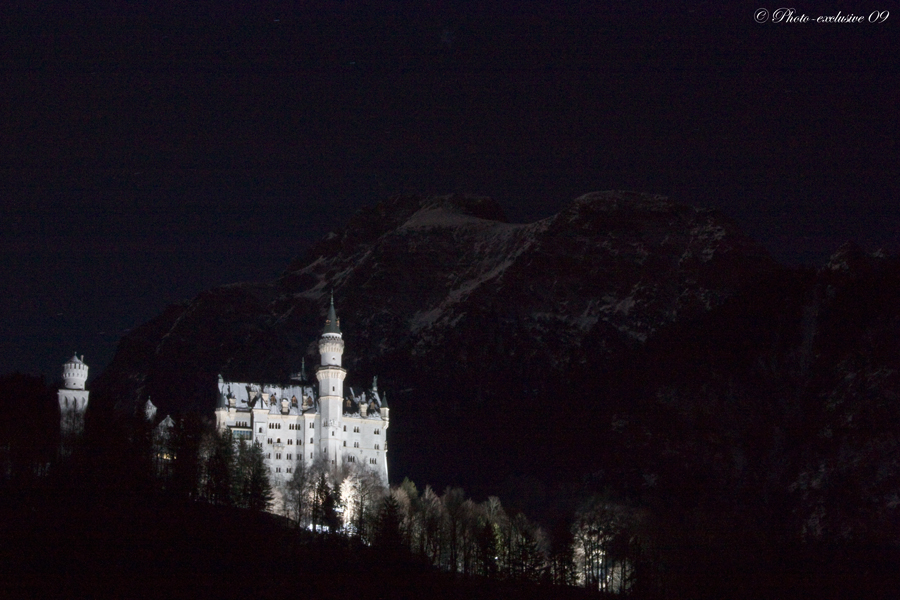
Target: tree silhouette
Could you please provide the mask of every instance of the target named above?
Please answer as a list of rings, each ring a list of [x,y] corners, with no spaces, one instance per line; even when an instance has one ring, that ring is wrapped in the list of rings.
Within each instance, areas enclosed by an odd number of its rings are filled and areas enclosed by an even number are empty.
[[[251,510],[261,512],[268,509],[273,499],[273,494],[266,465],[261,446],[255,443],[246,445],[242,439],[241,446],[241,456],[244,469],[242,476],[242,504]]]

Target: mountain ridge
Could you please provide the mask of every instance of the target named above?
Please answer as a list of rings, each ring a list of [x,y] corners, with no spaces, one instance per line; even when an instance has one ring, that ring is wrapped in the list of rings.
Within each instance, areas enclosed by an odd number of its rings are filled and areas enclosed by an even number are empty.
[[[592,364],[600,368],[622,349],[641,345],[671,324],[692,320],[777,268],[763,249],[718,212],[675,204],[658,195],[609,191],[582,195],[556,214],[532,223],[509,224],[494,200],[472,196],[396,197],[357,212],[342,230],[326,235],[273,281],[225,286],[206,291],[186,303],[174,305],[122,339],[112,364],[94,383],[96,402],[128,413],[149,397],[163,412],[212,411],[215,376],[256,381],[282,380],[298,369],[302,358],[316,365],[315,347],[328,297],[333,291],[347,346],[348,385],[365,385],[375,373],[390,396],[398,426],[392,429],[392,462],[435,483],[460,475],[466,484],[466,464],[478,459],[466,450],[448,460],[441,448],[465,445],[465,435],[485,435],[502,424],[513,397],[521,408],[511,418],[518,424],[555,392],[573,364]],[[418,455],[434,463],[423,471],[415,466]],[[502,468],[502,451],[484,465]]]

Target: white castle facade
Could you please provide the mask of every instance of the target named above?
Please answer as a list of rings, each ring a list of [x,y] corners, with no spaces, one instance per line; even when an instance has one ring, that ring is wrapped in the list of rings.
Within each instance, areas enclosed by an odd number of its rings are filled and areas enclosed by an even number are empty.
[[[332,300],[323,332],[319,340],[320,365],[316,370],[317,386],[306,381],[305,366],[292,379],[291,384],[284,386],[225,381],[219,376],[219,401],[215,413],[219,431],[230,430],[235,439],[260,444],[274,484],[288,481],[300,462],[310,467],[316,460],[323,460],[334,469],[354,464],[376,472],[386,485],[388,480],[386,433],[389,425],[389,411],[386,396],[378,392],[376,379],[369,390],[344,389],[344,382],[347,372],[341,365],[344,343]]]

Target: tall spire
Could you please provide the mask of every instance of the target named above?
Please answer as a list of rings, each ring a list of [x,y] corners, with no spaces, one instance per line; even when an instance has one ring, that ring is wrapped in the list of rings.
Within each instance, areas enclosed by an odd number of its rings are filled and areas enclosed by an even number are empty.
[[[339,327],[339,320],[336,315],[335,306],[334,308],[333,292],[332,292],[330,305],[323,334],[341,334]]]

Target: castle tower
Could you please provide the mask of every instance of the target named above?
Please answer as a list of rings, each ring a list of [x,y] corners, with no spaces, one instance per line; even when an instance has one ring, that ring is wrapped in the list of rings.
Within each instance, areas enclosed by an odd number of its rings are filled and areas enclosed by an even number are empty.
[[[320,365],[315,372],[319,385],[320,423],[320,447],[315,450],[323,454],[329,463],[336,467],[340,464],[342,440],[342,420],[343,382],[346,376],[346,370],[340,366],[344,347],[332,296],[324,329],[319,341]]]
[[[84,426],[84,414],[88,404],[89,393],[85,388],[88,372],[88,367],[83,361],[83,356],[80,358],[76,354],[63,365],[63,381],[64,387],[58,390],[58,398],[60,409],[62,438],[64,443],[81,434]]]

